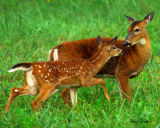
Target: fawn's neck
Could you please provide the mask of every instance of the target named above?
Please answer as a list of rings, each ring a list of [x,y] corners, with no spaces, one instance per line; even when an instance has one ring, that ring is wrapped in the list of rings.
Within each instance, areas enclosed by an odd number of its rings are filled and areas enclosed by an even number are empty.
[[[102,68],[105,64],[111,57],[108,52],[108,54],[107,55],[104,51],[104,49],[100,49],[94,56],[89,59],[92,64],[93,64],[94,68],[93,70],[94,74],[92,75],[96,75]]]

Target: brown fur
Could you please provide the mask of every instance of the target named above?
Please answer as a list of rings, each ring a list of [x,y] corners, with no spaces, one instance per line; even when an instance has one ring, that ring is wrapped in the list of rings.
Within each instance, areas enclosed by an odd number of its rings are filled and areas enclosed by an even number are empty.
[[[110,100],[110,98],[107,91],[105,87],[105,83],[102,79],[98,78],[93,78],[97,73],[112,56],[116,56],[120,54],[121,52],[122,51],[118,48],[114,46],[116,45],[111,43],[112,44],[105,45],[101,43],[100,48],[96,54],[92,57],[88,59],[66,60],[54,61],[44,62],[22,63],[18,64],[11,69],[13,70],[17,68],[17,69],[24,70],[19,68],[22,67],[25,69],[25,85],[21,88],[12,88],[5,110],[7,112],[11,103],[14,98],[20,95],[30,95],[30,94],[34,95],[38,92],[39,92],[38,96],[36,98],[31,104],[34,110],[34,111],[38,111],[39,108],[42,104],[55,90],[55,89],[64,88],[70,88],[85,87],[89,87],[94,85],[101,84],[105,93],[107,99]],[[72,104],[77,104],[77,99],[73,99],[76,95],[76,89],[72,91],[74,91],[74,96],[70,98],[74,100],[72,102]]]
[[[133,45],[128,48],[124,47],[123,44],[124,40],[118,40],[117,47],[123,49],[123,55],[119,57],[114,57],[110,59],[100,71],[97,75],[100,77],[105,76],[103,77],[109,76],[114,77],[116,78],[119,85],[120,95],[121,93],[122,98],[126,98],[129,100],[133,99],[132,98],[132,92],[129,83],[129,78],[133,78],[137,76],[143,70],[144,66],[148,61],[151,55],[151,48],[149,36],[147,31],[145,27],[148,22],[152,20],[153,16],[153,12],[148,15],[142,20],[137,22],[133,18],[127,17],[131,24],[128,29],[129,33],[127,37],[131,44],[136,41],[140,39],[144,38],[146,42],[145,45],[137,44]],[[52,49],[50,56],[50,61],[54,60],[53,56],[54,52],[54,49],[58,48],[58,58],[60,60],[74,59],[83,58],[89,58],[93,56],[97,51],[98,47],[97,48],[96,38],[88,38],[90,39],[85,39],[77,41],[72,41],[61,43],[64,45],[60,48],[57,46]],[[68,94],[69,89],[64,90],[61,95],[64,101],[69,101],[69,99],[65,99],[68,97],[65,97],[65,93]],[[135,27],[139,27],[141,32],[137,35],[135,35],[133,31]],[[111,39],[112,38],[102,37],[103,43],[108,43]]]

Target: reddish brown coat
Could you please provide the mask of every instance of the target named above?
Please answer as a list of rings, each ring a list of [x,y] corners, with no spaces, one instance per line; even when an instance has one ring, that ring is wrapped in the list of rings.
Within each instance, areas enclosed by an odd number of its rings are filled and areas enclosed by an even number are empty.
[[[116,77],[119,88],[122,98],[126,98],[131,101],[132,95],[132,94],[129,83],[129,78],[133,78],[136,76],[143,70],[144,66],[148,61],[151,55],[151,46],[149,37],[148,33],[146,29],[146,24],[152,20],[154,12],[153,12],[149,14],[141,21],[136,21],[132,18],[127,16],[127,17],[131,24],[128,29],[129,33],[126,39],[127,40],[118,40],[117,46],[123,49],[123,55],[119,57],[114,57],[109,60],[98,74],[99,77]],[[54,60],[54,56],[53,58],[55,48],[56,49],[58,49],[58,59],[61,60],[73,59],[84,58],[89,58],[95,54],[97,50],[96,38],[91,38],[87,39],[82,40],[65,42],[53,48],[50,54],[50,60]],[[68,102],[70,100],[64,97],[69,94],[68,90],[64,90],[62,94],[61,95],[64,101]],[[112,38],[102,37],[103,43],[108,43],[111,39]],[[128,41],[131,46],[128,48],[124,47],[124,41]],[[137,33],[138,28],[139,29],[141,30]],[[142,38],[143,42],[141,40]]]
[[[76,88],[82,86],[83,87],[89,87],[94,85],[101,84],[105,93],[107,99],[110,100],[110,98],[107,91],[105,87],[105,82],[101,79],[97,78],[93,78],[97,73],[112,56],[116,56],[120,54],[121,52],[122,51],[118,48],[114,46],[116,45],[113,43],[106,45],[102,45],[102,43],[99,43],[99,49],[97,53],[92,57],[88,59],[68,60],[53,61],[47,62],[42,62],[24,63],[20,63],[13,66],[9,72],[15,72],[13,71],[21,70],[25,71],[25,78],[24,76],[25,85],[21,88],[12,88],[5,110],[7,112],[12,101],[15,97],[22,95],[34,95],[38,92],[39,92],[38,96],[36,98],[31,104],[34,110],[34,111],[38,111],[38,109],[46,99],[54,93],[60,88],[72,88]],[[77,98],[76,89],[74,89],[71,94],[72,104],[77,104]],[[74,95],[72,97],[72,93],[73,91]],[[116,42],[118,40],[112,40]],[[98,39],[101,40],[100,36]]]

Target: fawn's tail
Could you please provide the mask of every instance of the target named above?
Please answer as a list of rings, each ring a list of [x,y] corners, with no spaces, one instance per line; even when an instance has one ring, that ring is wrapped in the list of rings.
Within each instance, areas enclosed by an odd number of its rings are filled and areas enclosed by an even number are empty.
[[[32,63],[19,63],[15,65],[7,72],[14,72],[18,70],[29,71],[31,68],[32,70]]]

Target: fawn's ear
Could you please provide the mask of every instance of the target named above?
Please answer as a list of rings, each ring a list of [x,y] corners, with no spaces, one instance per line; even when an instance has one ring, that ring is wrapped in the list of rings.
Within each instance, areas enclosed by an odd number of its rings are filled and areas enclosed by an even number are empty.
[[[110,44],[116,42],[117,42],[117,40],[118,36],[115,37],[106,44]]]
[[[153,11],[147,15],[143,20],[145,22],[146,22],[147,25],[150,21],[152,21],[154,15],[154,11]]]
[[[124,15],[128,20],[130,23],[131,25],[135,20],[133,18],[128,16]]]
[[[102,45],[102,40],[100,36],[97,37],[98,48],[100,48]]]

